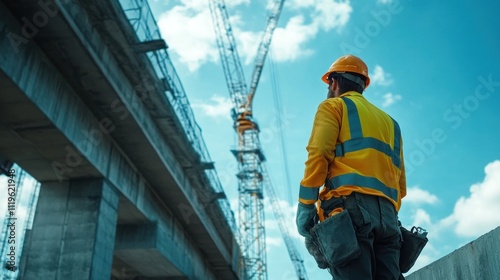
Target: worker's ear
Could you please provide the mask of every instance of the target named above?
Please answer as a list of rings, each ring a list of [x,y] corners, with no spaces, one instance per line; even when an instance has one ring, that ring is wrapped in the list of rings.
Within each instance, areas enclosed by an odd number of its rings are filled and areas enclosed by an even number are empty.
[[[332,90],[336,90],[336,88],[338,85],[337,81],[334,79],[333,78],[332,86]]]

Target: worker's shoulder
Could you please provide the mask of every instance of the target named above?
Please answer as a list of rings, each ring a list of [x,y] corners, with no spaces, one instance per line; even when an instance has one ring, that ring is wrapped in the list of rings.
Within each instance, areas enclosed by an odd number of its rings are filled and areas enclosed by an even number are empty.
[[[341,98],[339,97],[331,97],[333,98],[328,98],[320,103],[319,106],[320,107],[341,107],[343,102]]]
[[[341,98],[333,97],[335,98],[328,98],[320,103],[318,106],[317,111],[319,113],[321,112],[331,114],[329,113],[334,113],[342,116],[343,108],[342,102]]]

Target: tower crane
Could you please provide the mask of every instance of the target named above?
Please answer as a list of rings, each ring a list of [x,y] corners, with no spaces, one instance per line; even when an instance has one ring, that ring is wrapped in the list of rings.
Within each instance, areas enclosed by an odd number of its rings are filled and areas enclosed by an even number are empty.
[[[297,249],[292,241],[282,212],[278,205],[277,196],[264,165],[265,157],[260,144],[258,125],[253,118],[252,109],[253,100],[271,42],[272,36],[283,7],[284,0],[273,0],[262,39],[260,43],[256,57],[249,90],[248,90],[238,52],[224,0],[209,0],[209,5],[216,35],[216,39],[230,97],[233,107],[231,113],[238,141],[236,149],[231,150],[238,162],[238,171],[236,175],[238,179],[240,245],[243,252],[242,265],[246,276],[250,279],[267,279],[266,249],[264,224],[263,193],[264,185],[270,198],[272,206],[298,279],[308,279],[303,262]]]

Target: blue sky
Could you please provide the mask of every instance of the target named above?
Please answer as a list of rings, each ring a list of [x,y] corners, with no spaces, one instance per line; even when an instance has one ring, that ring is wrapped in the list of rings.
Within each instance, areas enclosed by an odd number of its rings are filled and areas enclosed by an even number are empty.
[[[303,246],[294,224],[296,201],[307,155],[305,150],[317,105],[326,98],[327,88],[320,78],[335,59],[344,54],[352,53],[362,58],[369,66],[372,83],[364,94],[367,99],[383,109],[399,122],[403,135],[407,172],[408,195],[403,201],[400,218],[404,225],[419,225],[429,230],[429,242],[416,264],[417,269],[447,254],[500,225],[500,112],[500,35],[498,31],[500,3],[493,1],[456,1],[452,4],[445,1],[376,0],[356,1],[313,0],[287,0],[274,36],[272,46],[272,61],[267,60],[254,102],[254,115],[261,128],[261,142],[268,161],[266,165],[281,199],[280,204],[289,220],[289,226],[301,251],[309,277],[329,277],[328,272],[319,270]],[[231,105],[216,44],[207,0],[185,0],[181,1],[149,0],[191,104],[222,183],[236,213],[237,197],[236,162],[229,150],[235,146],[235,134],[229,112]],[[226,0],[247,81],[250,77],[254,58],[265,22],[267,0]],[[293,269],[269,204],[266,199],[267,262],[269,279],[290,279]],[[278,124],[282,126],[290,176],[285,179]],[[282,111],[278,112],[274,103],[271,67],[274,74]],[[276,123],[278,113],[282,123]]]
[[[498,108],[500,101],[500,35],[497,31],[499,3],[492,1],[457,1],[452,4],[445,1],[373,0],[369,1],[287,0],[272,42],[272,62],[267,60],[254,102],[254,115],[261,127],[261,142],[268,160],[266,164],[290,222],[290,229],[295,232],[293,221],[298,190],[307,154],[305,150],[317,106],[326,96],[327,88],[319,78],[337,57],[349,53],[360,56],[369,66],[372,84],[365,93],[366,98],[386,111],[399,122],[403,133],[409,192],[400,212],[400,218],[404,225],[419,225],[429,230],[429,242],[414,268],[422,267],[500,225],[500,160],[500,114]],[[215,42],[214,33],[206,0],[161,1],[150,2],[198,121],[224,187],[235,208],[237,204],[237,182],[234,176],[236,165],[229,149],[235,145],[235,135],[229,115],[230,102]],[[226,1],[248,83],[253,65],[253,60],[265,22],[266,0],[252,1]],[[269,279],[285,279],[293,269],[269,205],[266,209],[268,264]],[[281,118],[290,176],[287,181],[284,177],[279,132],[274,102],[271,66],[274,70],[282,107]],[[316,268],[306,250],[301,250],[309,276],[329,277],[327,273]],[[297,246],[302,248],[302,241],[297,237]]]

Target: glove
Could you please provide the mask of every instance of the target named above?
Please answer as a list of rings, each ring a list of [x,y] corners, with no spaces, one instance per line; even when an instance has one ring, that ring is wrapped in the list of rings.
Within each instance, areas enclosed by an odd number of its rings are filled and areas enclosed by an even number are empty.
[[[308,205],[299,202],[298,204],[296,220],[296,224],[299,234],[305,237],[311,236],[310,235],[310,230],[313,228],[314,224],[314,218],[317,213],[316,208],[314,204]]]
[[[309,236],[305,238],[305,245],[308,251],[314,258],[317,264],[320,269],[325,269],[329,267],[329,265],[323,254],[320,250],[319,246],[318,245],[315,241],[314,237],[310,236]]]

